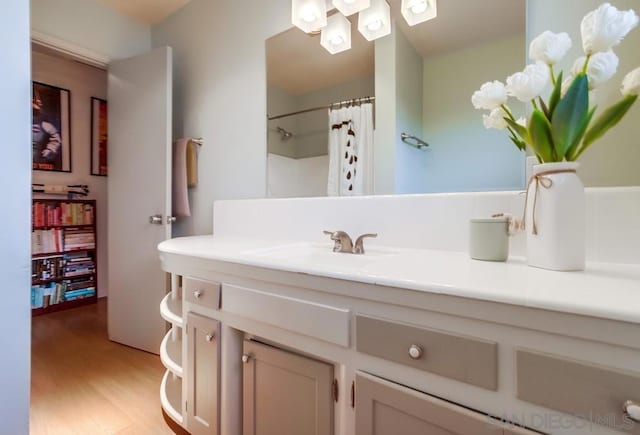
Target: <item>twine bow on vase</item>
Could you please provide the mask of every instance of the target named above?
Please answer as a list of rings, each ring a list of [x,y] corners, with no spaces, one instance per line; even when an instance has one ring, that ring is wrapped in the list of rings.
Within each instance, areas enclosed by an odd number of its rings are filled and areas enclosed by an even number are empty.
[[[532,235],[538,235],[538,231],[536,219],[536,211],[538,199],[538,193],[541,187],[547,189],[551,189],[554,184],[553,180],[549,176],[554,174],[569,173],[576,173],[576,169],[559,169],[555,170],[550,170],[541,172],[533,175],[528,181],[525,199],[525,203],[522,220],[524,228],[526,229],[528,200],[532,184],[535,184],[536,188],[532,209]]]
[[[585,237],[586,205],[584,187],[577,174],[578,162],[557,162],[535,165],[527,186],[523,221],[527,236],[527,259],[529,265],[546,269],[568,271],[585,269]]]

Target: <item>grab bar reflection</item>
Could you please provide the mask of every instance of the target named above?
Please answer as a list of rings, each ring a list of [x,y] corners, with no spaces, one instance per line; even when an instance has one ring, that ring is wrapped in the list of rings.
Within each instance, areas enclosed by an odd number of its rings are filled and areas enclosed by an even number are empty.
[[[407,134],[408,133],[402,133],[401,136],[401,140],[405,143],[411,146],[416,148],[421,149],[428,147],[429,147],[429,144],[421,139],[415,136]]]

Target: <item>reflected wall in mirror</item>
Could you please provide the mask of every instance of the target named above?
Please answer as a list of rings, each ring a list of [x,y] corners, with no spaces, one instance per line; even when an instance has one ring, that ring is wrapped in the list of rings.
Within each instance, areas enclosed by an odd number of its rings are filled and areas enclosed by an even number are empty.
[[[296,29],[292,29],[267,41],[267,65],[269,86],[268,115],[274,115],[364,95],[375,95],[374,169],[376,193],[383,194],[524,189],[525,180],[525,154],[517,150],[503,131],[484,129],[481,113],[473,108],[469,98],[485,81],[501,80],[526,66],[528,42],[544,31],[569,32],[574,46],[560,68],[567,71],[582,51],[580,23],[585,14],[599,6],[603,1],[559,2],[555,0],[455,0],[438,1],[438,17],[410,28],[400,14],[400,0],[388,0],[395,23],[391,34],[372,43],[364,41],[353,24],[354,49],[332,56],[319,46],[319,37],[311,37]],[[329,160],[326,156],[328,124],[325,117],[308,128],[304,126],[303,115],[269,122],[269,183],[271,196],[326,195],[326,166],[311,165],[312,159]],[[640,150],[638,146],[640,105],[636,104],[618,127],[599,140],[581,159],[580,176],[586,186],[640,185]],[[599,107],[606,107],[618,99],[620,82],[626,73],[640,64],[640,29],[635,29],[616,50],[621,62],[618,72],[611,81],[590,95]],[[342,73],[353,72],[352,80],[365,79],[369,84],[352,93],[339,96],[326,89],[337,84],[325,81],[330,77],[339,76],[326,68],[337,63],[345,67]],[[430,144],[429,148],[418,150],[402,142],[401,133],[412,134]],[[638,9],[637,0],[610,0],[619,9]],[[511,110],[526,117],[528,107],[518,107],[510,100]],[[306,80],[305,90],[287,90],[287,86]],[[316,91],[315,99],[296,101],[298,96]],[[280,81],[275,79],[277,69],[285,69],[288,76]],[[305,142],[305,137],[319,136],[313,146]],[[291,137],[277,132],[277,126],[293,133]],[[351,56],[359,59],[350,65],[344,60]],[[279,98],[283,88],[292,98]],[[297,138],[295,129],[300,121],[302,127]],[[358,47],[366,56],[358,57]],[[284,184],[292,189],[278,189]]]
[[[266,41],[267,64],[268,164],[268,194],[272,197],[289,197],[322,196],[327,194],[329,167],[328,145],[329,141],[329,106],[334,103],[374,96],[374,46],[354,31],[352,37],[352,48],[345,52],[332,55],[320,46],[320,35],[307,35],[295,27]]]
[[[525,154],[516,149],[503,132],[485,129],[480,115],[470,103],[471,94],[484,82],[505,77],[523,68],[525,61],[526,0],[456,0],[438,1],[438,18],[410,28],[398,13],[401,0],[390,0],[391,9],[396,15],[396,25],[392,35],[376,42],[376,59],[393,59],[376,63],[377,116],[376,121],[376,191],[383,194],[499,190],[521,189],[524,185]],[[419,150],[406,145],[400,138],[402,133],[418,136],[431,145],[426,150]]]

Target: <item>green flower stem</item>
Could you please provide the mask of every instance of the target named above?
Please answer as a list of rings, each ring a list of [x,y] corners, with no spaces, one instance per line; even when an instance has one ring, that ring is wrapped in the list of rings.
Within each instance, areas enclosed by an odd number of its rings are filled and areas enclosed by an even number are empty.
[[[552,83],[555,88],[556,82],[556,78],[554,74],[554,72],[553,65],[549,64],[548,67],[549,65],[550,74]]]
[[[588,54],[586,57],[585,62],[582,69],[582,73],[585,74],[587,73],[587,70],[589,62],[591,58],[591,54]]]
[[[510,111],[508,107],[504,104],[503,104],[500,106],[510,119],[515,122],[516,120],[513,115]]]
[[[532,101],[531,99],[531,101],[533,105],[535,110],[539,110],[539,108],[534,98]]]

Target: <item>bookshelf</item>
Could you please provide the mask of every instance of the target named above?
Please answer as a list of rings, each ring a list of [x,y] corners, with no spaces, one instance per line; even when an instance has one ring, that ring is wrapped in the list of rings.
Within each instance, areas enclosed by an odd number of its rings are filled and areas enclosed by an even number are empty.
[[[31,300],[32,312],[34,316],[67,309],[97,302],[97,269],[96,200],[86,200],[32,199],[32,273]]]

